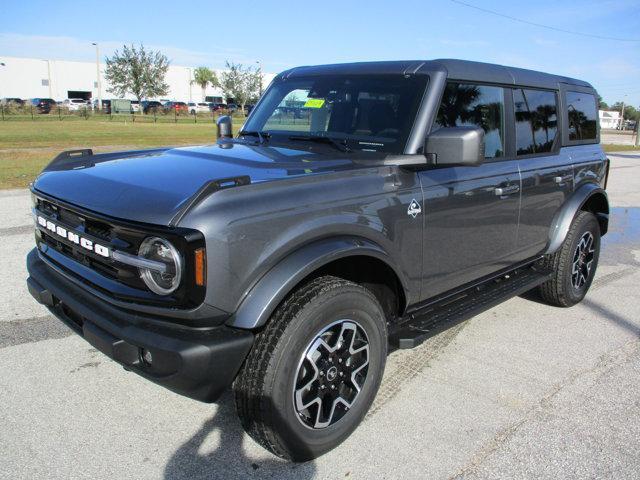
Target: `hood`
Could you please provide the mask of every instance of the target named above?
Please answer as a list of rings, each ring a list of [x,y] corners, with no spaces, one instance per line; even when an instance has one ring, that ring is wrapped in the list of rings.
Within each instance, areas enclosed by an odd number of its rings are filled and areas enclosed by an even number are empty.
[[[349,154],[342,157],[339,151],[333,154],[328,151],[316,152],[273,146],[251,145],[229,142],[224,144],[113,154],[87,155],[80,160],[68,163],[55,161],[40,174],[34,184],[34,189],[70,204],[116,218],[161,225],[167,225],[187,202],[206,184],[211,181],[248,175],[251,183],[279,180],[292,177],[334,172],[358,168]]]

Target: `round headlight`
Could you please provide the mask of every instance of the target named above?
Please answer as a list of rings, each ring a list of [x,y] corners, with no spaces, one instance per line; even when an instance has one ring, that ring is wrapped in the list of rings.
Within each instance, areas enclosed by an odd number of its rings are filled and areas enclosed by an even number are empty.
[[[171,243],[164,239],[157,237],[148,237],[142,243],[139,249],[139,256],[157,263],[160,268],[146,267],[139,268],[140,276],[150,290],[155,293],[161,295],[169,295],[177,289],[180,283],[182,272],[182,260],[178,251]]]

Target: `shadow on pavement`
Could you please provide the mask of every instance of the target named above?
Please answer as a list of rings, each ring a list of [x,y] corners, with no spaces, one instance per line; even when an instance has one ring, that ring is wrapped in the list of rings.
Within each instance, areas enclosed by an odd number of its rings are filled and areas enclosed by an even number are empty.
[[[618,326],[631,333],[640,339],[640,326],[637,325],[607,308],[589,299],[584,299],[581,303],[598,314],[600,318],[602,318]]]
[[[199,430],[173,454],[165,468],[164,476],[166,480],[183,479],[225,479],[244,478],[311,479],[315,474],[316,469],[313,462],[294,464],[278,458],[268,453],[269,459],[253,459],[246,456],[244,444],[253,442],[244,432],[237,417],[232,394],[228,392],[220,399],[216,414],[205,422]],[[207,437],[216,433],[218,434],[217,447],[211,451],[206,450]]]
[[[591,300],[587,296],[580,304],[585,306],[598,314],[598,317],[608,321],[618,326],[640,338],[640,326],[635,324],[604,306]],[[534,289],[521,295],[521,297],[530,301],[542,304],[549,307],[552,307],[544,301]]]

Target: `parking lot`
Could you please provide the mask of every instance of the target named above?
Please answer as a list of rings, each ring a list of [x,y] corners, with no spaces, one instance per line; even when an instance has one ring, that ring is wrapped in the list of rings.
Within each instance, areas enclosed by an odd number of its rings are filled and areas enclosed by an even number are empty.
[[[534,297],[516,298],[433,338],[419,348],[392,353],[378,399],[363,425],[341,446],[311,463],[292,465],[270,455],[244,434],[236,417],[231,394],[226,394],[219,405],[200,404],[172,393],[127,372],[70,331],[33,300],[26,291],[24,258],[34,243],[27,190],[0,191],[0,281],[0,478],[158,478],[177,479],[290,478],[294,479],[331,478],[484,478],[640,478],[640,268],[640,153],[609,154],[612,161],[609,192],[612,209],[610,232],[604,239],[600,264],[592,289],[583,303],[571,309],[553,308],[539,303]]]

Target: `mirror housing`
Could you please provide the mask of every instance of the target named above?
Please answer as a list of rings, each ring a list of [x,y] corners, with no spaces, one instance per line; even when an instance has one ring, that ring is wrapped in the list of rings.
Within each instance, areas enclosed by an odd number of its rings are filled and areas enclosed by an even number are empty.
[[[232,127],[232,121],[231,116],[225,115],[219,117],[216,123],[217,127],[217,139],[226,138],[233,138]]]
[[[484,161],[484,131],[482,128],[469,126],[461,126],[457,127],[447,127],[441,128],[432,133],[427,137],[425,145],[425,155],[435,157],[434,162],[436,166],[480,166]]]

